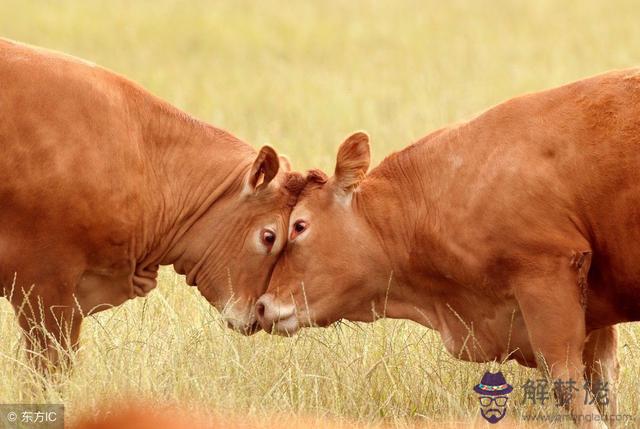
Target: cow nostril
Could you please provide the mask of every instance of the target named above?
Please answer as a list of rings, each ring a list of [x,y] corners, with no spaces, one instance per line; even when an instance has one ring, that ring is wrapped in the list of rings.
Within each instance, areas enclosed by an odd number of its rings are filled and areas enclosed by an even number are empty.
[[[265,311],[265,307],[264,303],[260,302],[257,302],[256,305],[256,310],[257,316],[259,319],[263,319],[264,317]]]

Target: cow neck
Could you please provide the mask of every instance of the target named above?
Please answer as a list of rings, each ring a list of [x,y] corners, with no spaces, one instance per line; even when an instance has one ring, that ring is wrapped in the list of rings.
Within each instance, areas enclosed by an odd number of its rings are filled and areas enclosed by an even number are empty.
[[[161,104],[153,108],[144,129],[144,150],[148,163],[148,199],[138,242],[138,261],[147,266],[172,264],[179,255],[174,254],[176,245],[196,221],[215,203],[226,197],[235,190],[240,191],[243,179],[256,155],[253,148],[226,132],[197,120],[167,105]]]
[[[354,195],[354,206],[359,216],[363,217],[377,236],[385,253],[389,257],[390,272],[378,274],[386,277],[388,285],[382,295],[377,297],[376,308],[384,308],[385,316],[393,318],[405,318],[438,329],[441,324],[442,309],[437,307],[435,297],[441,294],[445,283],[442,275],[444,267],[439,262],[446,258],[440,227],[439,210],[439,199],[444,198],[443,191],[448,173],[438,159],[440,149],[432,143],[421,141],[389,156],[367,176]],[[440,258],[431,258],[436,253]]]

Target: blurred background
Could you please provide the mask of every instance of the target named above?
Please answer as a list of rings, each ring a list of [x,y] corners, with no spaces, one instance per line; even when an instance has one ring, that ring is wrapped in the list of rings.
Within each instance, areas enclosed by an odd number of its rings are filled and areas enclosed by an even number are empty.
[[[608,70],[640,65],[640,9],[636,1],[459,1],[336,1],[157,0],[151,1],[3,0],[0,4],[0,36],[61,51],[87,59],[120,73],[193,115],[229,131],[256,147],[268,143],[290,156],[295,169],[319,168],[332,172],[337,145],[353,130],[366,130],[371,136],[374,162],[449,122],[461,121],[517,94],[540,90]],[[0,402],[63,401],[71,418],[109,398],[143,397],[160,406],[167,400],[193,407],[259,415],[274,412],[353,418],[372,423],[383,420],[398,426],[426,421],[476,421],[477,407],[471,388],[489,365],[464,364],[446,355],[437,335],[409,322],[385,321],[370,325],[348,324],[306,332],[294,339],[270,338],[261,333],[248,339],[224,329],[216,312],[178,276],[164,270],[160,288],[144,300],[139,299],[93,317],[84,326],[74,372],[44,387],[25,366],[11,308],[4,301],[0,307]],[[640,328],[625,325],[620,350],[623,365],[621,412],[640,415],[636,381],[640,376]],[[538,375],[509,363],[500,368],[514,386]],[[552,413],[556,410],[516,405],[509,413],[517,418],[526,413]]]

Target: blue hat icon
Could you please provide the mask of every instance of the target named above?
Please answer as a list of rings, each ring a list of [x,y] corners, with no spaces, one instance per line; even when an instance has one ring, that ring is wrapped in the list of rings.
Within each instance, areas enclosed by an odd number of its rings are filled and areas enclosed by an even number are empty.
[[[499,396],[508,394],[513,390],[513,386],[509,385],[501,372],[493,373],[485,372],[479,384],[474,387],[474,391],[480,395],[489,396]]]

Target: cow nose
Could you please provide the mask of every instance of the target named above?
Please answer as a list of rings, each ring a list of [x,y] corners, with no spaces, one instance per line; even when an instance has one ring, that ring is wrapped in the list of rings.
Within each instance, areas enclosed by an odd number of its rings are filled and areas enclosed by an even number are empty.
[[[290,322],[295,318],[295,309],[293,305],[284,305],[276,300],[272,294],[265,294],[258,299],[255,306],[255,310],[257,318],[260,324],[265,331],[270,332],[274,329],[278,330],[279,322],[287,321]]]

